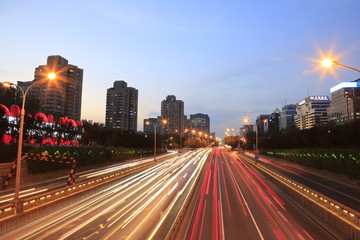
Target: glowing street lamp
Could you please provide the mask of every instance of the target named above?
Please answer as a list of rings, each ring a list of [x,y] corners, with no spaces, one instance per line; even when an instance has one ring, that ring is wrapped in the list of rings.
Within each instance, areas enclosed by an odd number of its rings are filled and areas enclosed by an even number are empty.
[[[358,72],[360,72],[360,70],[346,65],[340,63],[329,58],[326,58],[321,61],[322,66],[326,67],[327,68],[331,68],[333,66],[339,66],[347,68],[354,70]]]
[[[158,125],[159,124],[155,123],[153,124],[154,128],[154,161],[156,161],[156,129]],[[164,125],[168,123],[169,122],[165,119],[164,119],[160,122]],[[146,125],[150,125],[151,124],[148,120],[146,123]]]
[[[47,80],[52,80],[56,78],[56,74],[54,73],[49,73],[46,78],[36,81],[29,85],[25,91],[20,87],[16,84],[8,82],[4,82],[3,85],[8,87],[12,87],[13,86],[19,89],[23,96],[22,103],[22,105],[20,115],[19,133],[18,146],[17,154],[16,167],[16,179],[15,186],[14,201],[13,199],[15,210],[15,214],[19,214],[23,212],[23,205],[21,201],[19,196],[21,179],[21,158],[22,154],[23,136],[24,122],[26,97],[30,89],[34,86]]]

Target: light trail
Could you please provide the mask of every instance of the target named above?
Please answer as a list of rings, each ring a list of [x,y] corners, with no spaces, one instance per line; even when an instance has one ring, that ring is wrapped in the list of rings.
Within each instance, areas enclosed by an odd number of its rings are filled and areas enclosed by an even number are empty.
[[[20,198],[32,195],[43,192],[48,191],[48,189],[44,189],[36,190],[35,188],[31,188],[31,189],[24,190],[20,192]],[[2,198],[4,197],[5,199],[0,201],[0,203],[3,203],[8,202],[12,200],[13,200],[14,193],[10,194],[9,194],[1,196]],[[25,192],[29,192],[31,193],[26,193],[25,195]],[[11,198],[6,198],[6,197],[10,197]]]
[[[299,223],[297,218],[290,212],[284,200],[274,191],[260,175],[245,162],[225,150],[216,149],[212,152],[208,162],[205,166],[203,177],[198,192],[198,198],[193,201],[196,201],[191,220],[188,226],[184,239],[197,240],[218,240],[242,238],[247,239],[293,239],[310,240],[315,238]],[[318,234],[316,231],[311,234]],[[295,211],[292,206],[291,211]],[[321,233],[327,236],[327,233]]]
[[[175,221],[173,210],[187,198],[181,196],[190,189],[194,187],[195,180],[199,175],[210,150],[199,150],[192,153],[184,154],[180,157],[174,157],[159,163],[153,166],[109,184],[91,196],[87,197],[68,205],[60,211],[53,212],[44,217],[4,235],[5,239],[75,239],[118,239],[122,236],[133,236],[138,239],[149,237],[156,239],[157,234],[162,234],[167,225],[169,220]],[[111,170],[103,170],[97,174],[111,173],[113,169],[120,170],[117,166]],[[133,229],[140,229],[138,232]]]

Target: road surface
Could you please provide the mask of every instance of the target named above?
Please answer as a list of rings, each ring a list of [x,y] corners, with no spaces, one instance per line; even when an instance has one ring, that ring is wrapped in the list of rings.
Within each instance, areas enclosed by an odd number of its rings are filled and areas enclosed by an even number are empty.
[[[208,163],[205,165],[206,171],[200,187],[198,197],[195,199],[196,203],[191,213],[191,221],[182,223],[188,227],[185,236],[180,231],[177,239],[202,239],[206,240],[231,239],[249,239],[253,240],[260,239],[333,239],[335,238],[295,206],[274,187],[264,180],[262,176],[255,170],[249,166],[235,154],[225,150],[218,149],[213,151]]]

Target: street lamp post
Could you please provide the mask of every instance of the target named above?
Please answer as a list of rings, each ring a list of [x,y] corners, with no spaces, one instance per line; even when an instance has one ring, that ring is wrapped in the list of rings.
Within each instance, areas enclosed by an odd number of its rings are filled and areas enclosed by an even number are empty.
[[[153,124],[154,128],[154,161],[156,161],[156,136],[157,128],[158,124],[156,123]],[[167,120],[165,119],[164,119],[160,122],[163,124],[167,124]],[[146,123],[146,125],[150,125],[151,124],[148,120]]]
[[[29,86],[25,91],[20,87],[16,84],[8,82],[4,82],[4,85],[9,87],[13,86],[19,89],[21,92],[23,96],[22,105],[20,113],[19,135],[18,142],[17,156],[16,165],[16,173],[15,190],[13,202],[14,202],[15,214],[19,214],[23,212],[23,205],[20,199],[20,195],[21,175],[21,158],[22,154],[23,136],[24,125],[25,107],[26,97],[30,89],[34,86],[48,79],[52,80],[56,77],[56,73],[50,73],[47,77],[38,81],[36,81],[30,85]]]
[[[255,150],[258,151],[258,125],[255,121],[256,128],[255,129],[255,139],[256,137],[255,142]],[[246,118],[243,120],[245,124],[250,124],[250,123],[249,119]]]
[[[259,121],[257,124],[255,120],[255,124],[256,128],[255,134],[256,138],[255,136],[256,139],[254,140],[256,141],[255,146],[255,150],[258,151],[259,149],[258,143],[259,141],[258,142],[259,128],[258,130],[259,124],[262,122],[265,126],[265,124],[267,121],[265,118],[263,121]],[[250,124],[249,119],[246,118],[243,120],[245,124]]]
[[[360,72],[360,70],[346,65],[340,63],[336,61],[332,60],[328,58],[325,59],[321,61],[321,62],[323,66],[329,68],[333,66],[339,66],[354,70],[358,72]]]

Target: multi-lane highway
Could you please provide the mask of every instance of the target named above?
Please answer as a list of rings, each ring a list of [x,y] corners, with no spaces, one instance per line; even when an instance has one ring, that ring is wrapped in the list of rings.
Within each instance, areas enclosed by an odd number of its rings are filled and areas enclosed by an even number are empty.
[[[153,161],[153,158],[146,158],[140,159],[132,160],[115,164],[108,166],[96,168],[80,172],[77,173],[76,180],[77,183],[102,176],[121,171],[122,170]],[[65,186],[69,175],[65,175],[60,177],[47,179],[36,183],[29,183],[25,186],[21,188],[20,197],[27,197],[41,193],[42,193]],[[12,200],[14,196],[14,189],[9,189],[0,191],[0,206]],[[158,156],[158,160],[168,157],[176,154],[176,152],[169,152],[169,153]]]
[[[53,212],[2,236],[5,239],[121,239],[164,239],[168,232],[190,190],[194,185],[196,179],[199,175],[211,150],[199,150],[179,156],[175,156],[143,171],[138,172],[111,183],[102,188],[96,194],[73,203],[60,211]]]
[[[234,154],[219,149],[213,151],[209,161],[205,166],[205,174],[200,186],[199,193],[195,199],[196,203],[188,215],[192,221],[182,223],[187,226],[181,229],[187,229],[184,235],[180,234],[177,239],[281,239],[331,239],[335,238],[296,207],[287,199],[276,191],[260,176],[258,172],[249,166]]]
[[[317,174],[313,171],[307,171],[303,169],[294,167],[292,164],[274,159],[271,159],[267,157],[260,157],[258,164],[266,167],[269,169],[273,170],[282,175],[295,181],[332,199],[350,208],[360,212],[360,188],[342,181],[341,182],[333,179],[331,177],[327,177],[323,175]],[[239,155],[243,158],[250,157],[250,158],[254,157],[254,154],[247,152]]]
[[[26,224],[0,237],[2,239],[165,239],[170,236],[176,239],[287,239],[335,239],[336,237],[322,227],[321,222],[316,222],[298,205],[290,199],[278,188],[267,180],[250,164],[237,154],[226,149],[216,148],[192,151],[181,155],[175,155],[168,159],[160,161],[155,165],[99,187],[95,194],[87,197],[78,198],[58,212],[49,210],[48,214]],[[91,178],[115,171],[124,166],[114,166],[110,168],[100,169],[81,174],[81,178]],[[258,164],[270,164],[265,158]],[[278,165],[280,169],[285,170],[286,166]],[[293,172],[297,169],[288,169]],[[272,166],[277,167],[273,162]]]

